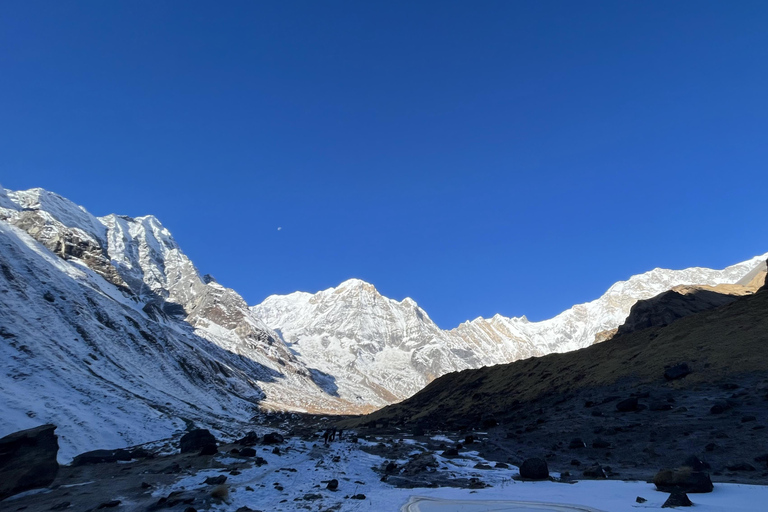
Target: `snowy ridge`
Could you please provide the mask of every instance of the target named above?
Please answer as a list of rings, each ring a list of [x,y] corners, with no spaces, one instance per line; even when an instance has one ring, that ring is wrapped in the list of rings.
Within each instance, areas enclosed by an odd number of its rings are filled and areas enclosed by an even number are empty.
[[[22,192],[0,191],[0,356],[5,362],[0,373],[0,399],[4,405],[0,421],[0,435],[48,422],[58,425],[63,460],[85,450],[137,444],[175,435],[192,422],[225,433],[237,430],[261,408],[338,412],[355,409],[315,384],[308,369],[296,360],[278,336],[251,314],[245,301],[235,292],[214,282],[206,283],[169,234],[154,217],[93,217],[84,209],[50,192],[38,189]]]
[[[452,371],[506,363],[525,358],[579,349],[599,341],[601,333],[610,332],[623,323],[636,301],[649,298],[680,285],[713,285],[737,283],[766,261],[766,254],[721,270],[694,268],[683,270],[656,269],[614,284],[600,299],[574,307],[549,320],[531,323],[525,317],[511,318],[497,315],[489,319],[478,318],[446,331],[440,330],[409,297],[400,302],[381,296],[372,285],[356,279],[344,282],[340,286],[312,294],[298,292],[283,296],[271,296],[251,311],[279,333],[301,361],[336,377],[337,393],[346,400],[361,399],[377,405],[409,397],[435,378]]]

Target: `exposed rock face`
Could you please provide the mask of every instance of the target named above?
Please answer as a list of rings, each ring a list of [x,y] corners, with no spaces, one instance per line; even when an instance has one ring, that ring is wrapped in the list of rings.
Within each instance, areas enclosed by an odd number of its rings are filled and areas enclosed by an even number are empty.
[[[14,433],[0,439],[0,500],[27,490],[48,486],[53,482],[58,472],[59,467],[57,461],[58,445],[57,436],[53,433],[57,426],[51,425],[43,425],[38,427]]]

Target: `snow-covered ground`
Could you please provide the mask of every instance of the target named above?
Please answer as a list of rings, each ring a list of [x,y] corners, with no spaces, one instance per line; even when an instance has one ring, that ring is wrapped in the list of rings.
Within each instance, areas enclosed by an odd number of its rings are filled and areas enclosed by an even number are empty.
[[[439,463],[438,471],[456,478],[477,478],[490,487],[479,489],[468,489],[444,487],[432,488],[400,489],[381,481],[381,475],[372,468],[380,468],[386,462],[383,457],[368,453],[362,449],[366,443],[336,442],[327,447],[322,444],[290,438],[281,450],[281,455],[272,454],[271,448],[263,448],[259,455],[269,462],[265,465],[242,470],[239,475],[230,475],[220,470],[207,470],[182,479],[173,485],[156,490],[152,495],[159,498],[173,491],[198,489],[207,476],[228,475],[229,498],[210,509],[223,512],[245,507],[257,510],[284,511],[305,509],[310,510],[442,512],[519,511],[586,511],[625,512],[641,510],[659,510],[669,495],[655,490],[654,485],[644,482],[602,481],[587,480],[570,483],[517,481],[518,471],[515,467],[500,469],[474,469],[477,462],[486,462],[474,452],[466,452],[466,458],[450,459],[435,455]],[[732,484],[716,484],[713,493],[689,495],[697,510],[703,512],[743,512],[764,510],[768,499],[768,487]],[[325,489],[331,478],[340,481],[336,492]],[[425,447],[412,441],[408,445],[418,450]],[[647,499],[644,503],[637,503],[638,496]],[[221,455],[220,460],[227,462],[228,455]]]

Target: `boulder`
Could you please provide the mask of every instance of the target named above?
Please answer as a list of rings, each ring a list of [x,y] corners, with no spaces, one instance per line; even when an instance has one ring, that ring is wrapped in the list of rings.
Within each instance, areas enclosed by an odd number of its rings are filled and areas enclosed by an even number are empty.
[[[204,482],[204,484],[209,485],[221,485],[225,483],[227,479],[227,476],[223,475],[218,475],[220,476],[211,477],[207,477]]]
[[[662,508],[685,507],[693,506],[693,504],[685,493],[680,491],[676,491],[671,493],[669,497],[662,506]]]
[[[53,425],[43,425],[38,427],[14,433],[0,439],[0,500],[24,491],[48,486],[55,480],[59,467],[57,460],[58,441],[54,431],[57,427]]]
[[[254,432],[250,430],[243,438],[236,440],[236,444],[243,446],[255,446],[258,442],[258,435]]]
[[[680,363],[665,370],[664,376],[667,381],[671,381],[680,379],[685,377],[692,372],[687,363]]]
[[[256,450],[253,448],[247,447],[240,450],[239,453],[242,456],[251,457],[255,457],[256,455]]]
[[[276,432],[272,432],[265,435],[262,440],[262,443],[266,445],[276,444],[280,444],[284,442],[284,437],[280,434]]]
[[[122,449],[117,449],[115,450],[95,450],[83,453],[75,457],[72,462],[71,466],[78,466],[103,463],[114,463],[118,461],[130,461],[132,458],[131,454],[128,450]]]
[[[337,479],[331,479],[327,484],[326,488],[331,491],[337,491],[339,486],[339,483]]]
[[[548,478],[549,476],[548,466],[545,460],[540,458],[529,458],[524,461],[519,470],[521,478],[532,480],[543,480]]]
[[[620,412],[630,412],[638,410],[638,397],[631,397],[616,404],[616,409]]]
[[[589,467],[582,472],[585,477],[599,479],[605,479],[606,475],[605,471],[599,463]]]
[[[570,441],[569,445],[569,449],[576,449],[585,448],[586,444],[584,442],[581,438],[575,438]]]
[[[679,491],[687,493],[705,493],[712,492],[714,487],[708,473],[701,471],[695,471],[690,467],[685,466],[677,469],[664,469],[658,472],[654,477],[653,482],[659,491],[670,492]]]
[[[207,446],[212,445],[216,446],[216,438],[206,429],[195,429],[183,435],[179,444],[180,452],[185,453],[198,452]]]

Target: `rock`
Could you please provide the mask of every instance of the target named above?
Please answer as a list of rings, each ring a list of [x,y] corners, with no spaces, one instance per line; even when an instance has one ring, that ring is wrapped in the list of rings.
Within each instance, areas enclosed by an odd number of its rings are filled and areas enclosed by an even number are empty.
[[[708,443],[705,447],[705,451],[710,452],[714,451],[716,449],[717,445],[714,443]]]
[[[265,465],[268,463],[264,458],[260,457],[256,457],[254,461],[254,464],[258,467]]]
[[[97,509],[101,509],[112,508],[119,506],[122,502],[119,500],[111,500],[100,504],[97,508]]]
[[[339,483],[337,479],[331,479],[327,484],[326,488],[331,491],[337,491],[339,486]]]
[[[712,414],[721,414],[731,408],[730,404],[723,402],[722,403],[718,403],[712,406],[710,410],[711,415]]]
[[[273,454],[277,455],[281,455],[281,452],[279,447],[274,447],[272,451]]]
[[[737,463],[735,464],[727,465],[726,468],[730,471],[755,471],[755,467],[747,463]]]
[[[57,460],[58,444],[57,436],[53,433],[57,426],[51,425],[43,425],[38,427],[13,433],[0,439],[0,500],[18,493],[31,489],[46,487],[52,483],[56,477],[59,467]]]
[[[583,471],[583,475],[586,477],[600,479],[605,479],[606,475],[604,470],[600,464],[596,464],[592,466]]]
[[[459,456],[459,452],[458,449],[454,448],[450,448],[446,450],[441,454],[445,457],[454,457]]]
[[[676,491],[671,493],[669,497],[662,506],[662,508],[682,507],[686,507],[693,506],[693,504],[685,493],[680,491]]]
[[[221,485],[225,483],[227,479],[227,476],[223,475],[218,475],[220,476],[211,477],[207,477],[204,482],[204,484],[209,485]]]
[[[250,431],[243,437],[237,440],[236,444],[243,446],[255,446],[258,442],[258,436],[254,431]]]
[[[184,509],[184,512],[198,512],[196,511],[198,510],[193,507],[188,507]]]
[[[309,493],[304,495],[302,499],[306,501],[312,501],[320,499],[322,499],[322,495],[321,494],[313,493]]]
[[[580,461],[576,459],[572,459],[570,463],[570,465],[575,466],[580,466],[581,464],[581,462]]]
[[[659,402],[652,402],[648,408],[652,411],[668,411],[673,409],[674,408],[672,404],[671,403]]]
[[[404,476],[414,476],[426,472],[434,472],[439,466],[439,464],[432,453],[422,453],[415,456],[410,460],[404,464],[399,472]]]
[[[472,435],[468,435],[465,437],[464,444],[466,445],[473,444],[471,443],[475,442],[475,437]]]
[[[599,438],[595,440],[594,440],[592,444],[592,447],[598,449],[603,449],[608,448],[612,445],[609,442]]]
[[[509,467],[509,465],[505,463],[501,462],[496,462],[494,466],[495,468],[500,469],[508,469]]]
[[[584,448],[587,446],[581,438],[575,438],[570,441],[569,445],[569,449],[579,449]]]
[[[682,363],[671,367],[665,370],[664,376],[667,381],[677,380],[683,378],[692,372],[687,363]]]
[[[647,502],[647,499],[646,499],[642,497],[638,496],[637,498],[636,496],[636,503],[640,503],[641,504]]]
[[[653,482],[659,491],[668,492],[679,491],[687,493],[705,493],[712,492],[714,487],[708,473],[701,471],[695,471],[689,467],[684,467],[676,469],[664,469],[658,472],[654,477]]]
[[[744,423],[756,421],[756,416],[752,415],[746,415],[748,416],[744,416],[741,418],[741,422]]]
[[[71,466],[78,466],[102,463],[113,463],[119,461],[130,461],[132,458],[131,454],[127,450],[121,449],[115,450],[97,450],[86,452],[76,456],[73,460]]]
[[[630,412],[638,410],[638,397],[630,397],[616,404],[617,411],[622,412]]]
[[[540,458],[529,458],[524,461],[520,468],[520,477],[525,479],[534,480],[543,480],[548,478],[549,476],[548,466],[545,460]]]
[[[197,452],[210,445],[216,446],[216,438],[206,429],[195,429],[183,435],[179,443],[179,448],[181,453],[186,453]]]
[[[239,453],[242,456],[248,457],[252,457],[256,456],[256,450],[253,448],[247,447],[240,450]]]
[[[703,461],[696,456],[692,455],[686,458],[683,465],[690,467],[694,471],[703,471],[710,468],[709,464]]]
[[[284,437],[280,434],[276,432],[271,433],[267,434],[263,437],[262,442],[264,445],[279,444],[284,443]]]
[[[152,485],[147,482],[142,482],[140,486],[143,489],[148,489],[152,487]]]
[[[481,462],[478,462],[478,463],[474,465],[474,469],[486,470],[490,470],[493,469],[489,464]]]
[[[202,447],[202,448],[198,454],[202,456],[207,455],[213,455],[219,452],[216,444],[215,443],[213,444],[208,444]]]
[[[357,494],[350,496],[350,499],[361,500],[365,500],[367,495],[360,493],[358,494]]]
[[[52,510],[56,511],[60,510],[64,510],[70,507],[71,503],[67,501],[56,504],[49,509]]]

